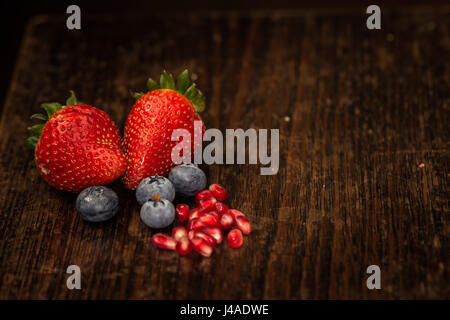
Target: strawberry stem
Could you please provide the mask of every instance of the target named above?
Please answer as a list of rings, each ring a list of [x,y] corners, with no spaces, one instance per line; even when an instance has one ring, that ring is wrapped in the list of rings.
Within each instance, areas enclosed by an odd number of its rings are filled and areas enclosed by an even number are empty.
[[[161,75],[159,85],[154,79],[149,78],[147,82],[148,93],[154,90],[163,89],[168,89],[173,90],[185,96],[192,104],[197,112],[202,112],[205,108],[205,98],[201,91],[198,88],[197,90],[195,82],[190,85],[190,79],[188,70],[184,70],[178,77],[176,83],[172,75],[168,73],[164,70]],[[134,92],[130,91],[131,95],[137,100],[141,98],[145,94],[140,92]]]

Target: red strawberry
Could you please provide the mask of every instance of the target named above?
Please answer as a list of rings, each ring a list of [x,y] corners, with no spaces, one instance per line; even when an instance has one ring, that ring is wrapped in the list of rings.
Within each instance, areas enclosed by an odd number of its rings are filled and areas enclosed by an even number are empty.
[[[149,79],[147,85],[150,92],[145,94],[139,93],[134,95],[138,100],[127,117],[122,144],[122,149],[127,159],[127,168],[123,180],[125,186],[131,189],[135,189],[142,179],[154,175],[165,176],[174,165],[171,159],[172,148],[180,142],[171,140],[172,132],[176,129],[187,129],[191,136],[191,154],[193,154],[194,142],[194,120],[202,121],[196,111],[204,110],[204,97],[194,84],[189,86],[190,81],[187,69],[178,76],[176,88],[173,77],[164,71],[161,77],[159,86],[154,80]],[[201,122],[203,135],[205,128]]]
[[[51,186],[64,191],[77,192],[89,186],[109,184],[123,174],[126,167],[126,160],[120,150],[120,135],[117,128],[109,116],[103,111],[88,105],[77,102],[74,92],[67,101],[65,107],[58,103],[46,103],[42,105],[48,114],[34,114],[32,118],[48,121],[44,124],[36,124],[29,129],[34,134],[24,142],[26,146],[35,149],[35,163],[42,176]]]

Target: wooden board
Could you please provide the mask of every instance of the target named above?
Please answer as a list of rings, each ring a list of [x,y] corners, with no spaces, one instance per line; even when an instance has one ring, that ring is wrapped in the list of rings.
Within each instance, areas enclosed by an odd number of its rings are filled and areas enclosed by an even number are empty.
[[[205,13],[184,15],[106,16],[83,15],[82,31],[67,31],[64,16],[38,16],[28,23],[1,118],[0,132],[0,298],[78,298],[189,299],[422,298],[449,298],[449,131],[450,17],[448,7],[434,8],[416,8],[400,11],[383,10],[382,30],[370,31],[365,28],[365,12],[345,10],[319,14],[315,11],[258,13],[246,15]],[[164,68],[178,75],[185,67],[194,72],[199,86],[207,97],[207,109],[203,116],[208,128],[280,128],[280,170],[276,176],[260,176],[258,165],[213,165],[207,168],[209,181],[223,183],[231,192],[229,206],[242,209],[254,223],[254,232],[237,251],[223,244],[209,260],[196,255],[181,258],[174,253],[156,250],[150,240],[153,232],[141,222],[133,192],[124,189],[119,180],[111,186],[120,196],[121,209],[117,217],[106,223],[94,225],[83,222],[75,211],[75,195],[59,192],[48,186],[29,163],[33,156],[22,147],[31,114],[37,112],[42,102],[66,99],[68,89],[76,90],[80,99],[106,110],[122,129],[133,102],[127,89],[142,90],[148,76],[157,77]],[[65,269],[72,264],[80,265],[82,273],[82,290],[67,290]],[[382,289],[369,291],[366,286],[366,267],[373,264],[379,265],[382,273]]]

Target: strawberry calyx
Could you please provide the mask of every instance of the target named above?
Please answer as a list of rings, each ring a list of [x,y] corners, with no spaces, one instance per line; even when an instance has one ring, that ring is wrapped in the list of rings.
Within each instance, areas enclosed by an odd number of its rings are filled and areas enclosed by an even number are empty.
[[[71,95],[66,101],[65,105],[57,102],[44,103],[40,105],[46,112],[46,114],[42,113],[37,113],[32,115],[30,119],[36,119],[44,121],[43,123],[36,124],[28,128],[32,135],[26,139],[25,138],[24,144],[26,148],[33,150],[35,149],[41,135],[43,129],[47,121],[51,118],[53,114],[60,110],[65,106],[70,106],[82,103],[78,101],[74,92],[70,91]]]
[[[188,70],[184,70],[178,77],[175,84],[174,76],[168,73],[164,70],[160,77],[160,81],[159,85],[155,80],[149,78],[147,82],[148,93],[154,90],[163,89],[168,89],[173,90],[181,94],[189,100],[192,104],[197,112],[202,112],[205,108],[205,98],[201,91],[197,89],[195,83],[190,84],[190,79]],[[141,92],[134,92],[130,91],[131,95],[137,100],[141,98],[145,93]]]

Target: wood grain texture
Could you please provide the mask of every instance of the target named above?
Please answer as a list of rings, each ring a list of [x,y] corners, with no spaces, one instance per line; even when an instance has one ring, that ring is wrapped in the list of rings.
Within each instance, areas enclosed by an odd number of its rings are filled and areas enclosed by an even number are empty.
[[[33,19],[26,30],[0,123],[0,298],[163,299],[246,299],[449,298],[450,213],[449,208],[450,10],[443,7],[435,9],[419,8],[401,11],[383,11],[382,31],[366,30],[364,12],[338,11],[320,15],[313,11],[257,13],[248,15],[207,13],[178,16],[83,16],[83,30],[73,33],[65,29],[65,16],[40,16]],[[254,225],[254,231],[239,251],[222,244],[209,260],[193,254],[187,258],[157,250],[151,244],[152,232],[140,220],[134,194],[116,181],[111,187],[119,193],[121,209],[117,217],[106,223],[94,225],[83,222],[75,211],[75,195],[60,192],[49,187],[29,163],[32,157],[22,146],[31,114],[36,112],[41,102],[66,99],[68,89],[75,90],[81,100],[105,109],[122,129],[133,102],[127,89],[143,90],[147,76],[157,77],[163,68],[177,74],[185,68],[194,71],[199,86],[207,97],[207,111],[202,115],[208,127],[225,128],[280,128],[280,170],[276,176],[261,176],[256,165],[212,165],[207,169],[209,181],[224,184],[232,193],[228,204],[246,212]],[[372,264],[380,265],[382,272],[382,290],[369,291],[366,287],[366,267]],[[65,269],[72,264],[80,265],[82,272],[82,290],[67,290]]]

